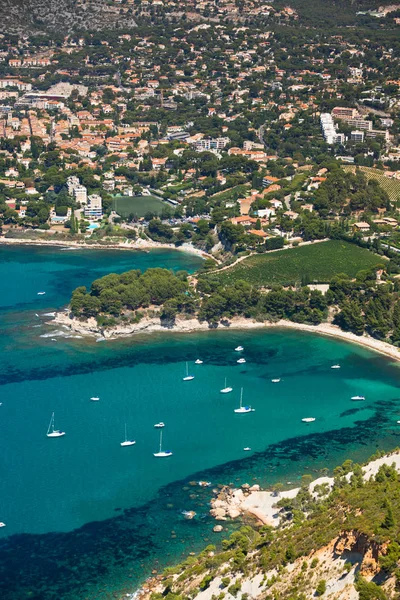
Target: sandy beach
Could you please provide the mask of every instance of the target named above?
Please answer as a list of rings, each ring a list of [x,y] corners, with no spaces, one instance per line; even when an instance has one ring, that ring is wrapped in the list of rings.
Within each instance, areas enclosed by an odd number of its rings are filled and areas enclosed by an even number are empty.
[[[285,320],[281,320],[275,323],[267,322],[260,322],[242,317],[236,317],[216,328],[211,328],[207,322],[200,322],[195,318],[187,319],[177,318],[173,326],[162,326],[159,318],[144,318],[137,324],[120,325],[106,329],[99,328],[95,319],[91,318],[85,321],[80,321],[70,317],[67,312],[61,312],[56,314],[54,321],[49,322],[50,325],[60,325],[80,335],[103,337],[107,339],[112,339],[146,333],[162,332],[175,333],[191,333],[199,331],[209,331],[216,330],[220,331],[241,329],[245,330],[252,329],[273,328],[290,329],[309,332],[336,338],[351,343],[355,343],[386,356],[395,361],[400,361],[400,350],[396,347],[367,335],[358,336],[350,332],[343,331],[337,326],[330,323],[322,323],[318,325],[301,324]]]
[[[167,244],[155,242],[151,240],[144,240],[140,238],[134,241],[100,243],[57,239],[36,239],[10,238],[0,237],[0,244],[6,245],[39,246],[47,246],[60,247],[83,250],[97,249],[108,250],[126,250],[147,251],[157,249],[166,249],[177,250],[197,255],[203,258],[211,258],[217,262],[219,261],[209,254],[187,243],[177,246],[173,244]]]

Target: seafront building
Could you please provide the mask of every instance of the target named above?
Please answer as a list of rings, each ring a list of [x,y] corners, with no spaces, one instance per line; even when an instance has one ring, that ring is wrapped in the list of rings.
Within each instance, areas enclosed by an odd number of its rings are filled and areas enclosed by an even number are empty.
[[[103,212],[102,211],[102,199],[100,195],[96,194],[93,194],[88,196],[87,200],[87,204],[84,209],[84,214],[86,218],[94,220],[102,217]]]

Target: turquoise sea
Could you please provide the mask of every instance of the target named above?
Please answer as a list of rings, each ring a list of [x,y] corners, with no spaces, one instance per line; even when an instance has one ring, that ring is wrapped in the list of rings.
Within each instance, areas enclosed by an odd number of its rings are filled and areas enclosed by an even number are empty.
[[[109,272],[157,266],[194,271],[202,260],[178,251],[141,252],[49,249],[0,247],[0,328],[0,520],[7,524],[0,531],[0,596],[3,600],[110,599],[135,590],[154,568],[158,570],[219,539],[212,531],[213,523],[208,514],[212,488],[202,488],[195,484],[201,479],[217,483],[294,483],[305,473],[318,474],[323,467],[332,468],[347,458],[364,461],[377,449],[390,449],[399,445],[400,393],[400,370],[386,358],[357,346],[327,338],[291,331],[211,332],[196,334],[162,334],[101,343],[67,336],[65,331],[46,325],[50,313],[66,304],[73,289]],[[174,452],[170,459],[155,459],[152,453],[158,450],[159,432],[153,424],[164,420],[164,449]],[[67,432],[63,438],[49,439],[45,434],[53,411],[57,427]],[[235,415],[242,386],[244,402],[256,410],[246,415]],[[122,449],[125,424],[136,445]],[[243,344],[246,364],[237,364],[238,354],[233,349]],[[231,394],[219,394],[226,378],[234,389]],[[186,360],[195,380],[183,382]],[[187,522],[181,513],[193,509],[197,517]],[[351,395],[365,394],[366,402],[351,402]],[[303,424],[302,417],[316,417],[315,423]],[[205,361],[201,366],[193,363],[198,357]],[[92,396],[100,396],[100,402],[90,402]],[[340,371],[329,368],[340,362]]]

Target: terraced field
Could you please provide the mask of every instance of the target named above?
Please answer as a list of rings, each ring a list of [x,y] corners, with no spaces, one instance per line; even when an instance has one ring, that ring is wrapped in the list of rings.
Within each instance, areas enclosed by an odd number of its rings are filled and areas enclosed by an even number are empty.
[[[270,286],[276,284],[285,286],[299,284],[306,278],[309,283],[328,283],[336,273],[345,273],[352,278],[361,270],[371,268],[386,262],[383,258],[353,244],[337,240],[331,240],[305,246],[250,256],[231,268],[209,276],[218,279],[225,283],[231,283],[238,280],[245,280],[260,286]]]
[[[367,180],[375,179],[380,185],[387,193],[391,202],[400,202],[400,180],[390,179],[384,175],[383,171],[374,168],[368,167],[359,167],[365,176]],[[350,172],[355,172],[355,167],[348,165],[342,167],[344,171]]]

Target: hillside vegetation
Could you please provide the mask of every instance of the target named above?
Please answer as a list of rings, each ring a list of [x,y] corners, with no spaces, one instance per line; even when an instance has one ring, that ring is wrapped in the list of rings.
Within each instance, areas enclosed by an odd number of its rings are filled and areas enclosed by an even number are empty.
[[[129,13],[120,14],[120,5],[114,5],[106,0],[0,0],[0,32],[11,33],[30,32],[34,33],[43,32],[62,32],[66,34],[75,30],[92,30],[111,29],[120,25],[122,17],[125,27],[135,27],[135,22]]]
[[[399,537],[400,533],[400,477],[394,465],[382,464],[370,481],[364,481],[362,467],[347,461],[335,470],[335,483],[331,494],[327,485],[319,485],[310,493],[309,485],[311,476],[303,476],[301,491],[294,499],[280,499],[277,492],[277,509],[280,513],[281,523],[277,530],[264,526],[247,524],[222,542],[222,551],[216,552],[215,546],[209,546],[197,557],[190,557],[181,565],[167,569],[163,577],[153,589],[152,600],[194,598],[210,598],[221,599],[273,598],[297,600],[321,596],[332,598],[359,598],[363,600],[384,600],[397,597],[397,589],[400,573],[398,566],[400,555]]]
[[[321,283],[329,282],[337,273],[343,273],[351,277],[355,277],[359,270],[371,268],[383,262],[382,258],[365,249],[343,241],[335,240],[269,253],[254,255],[245,259],[236,265],[220,272],[210,275],[221,283],[231,283],[243,279],[253,284],[260,286],[282,285],[286,286],[295,284],[316,282]]]

